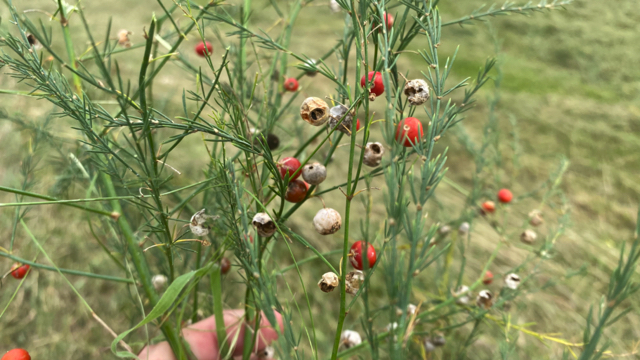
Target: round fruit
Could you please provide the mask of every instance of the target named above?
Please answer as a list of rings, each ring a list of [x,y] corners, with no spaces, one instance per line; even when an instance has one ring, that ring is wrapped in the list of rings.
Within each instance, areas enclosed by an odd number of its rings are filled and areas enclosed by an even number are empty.
[[[493,279],[493,275],[491,271],[487,270],[482,281],[485,285],[491,284]]]
[[[360,121],[361,120],[357,119],[356,126],[356,132],[359,131],[360,127]]]
[[[284,180],[288,175],[290,182],[296,179],[300,176],[300,172],[293,176],[296,171],[300,168],[301,164],[298,159],[291,157],[286,157],[278,164],[280,173]]]
[[[364,241],[357,241],[351,246],[350,253],[350,257],[349,257],[351,265],[356,269],[363,270],[364,264],[362,256],[362,248],[365,243]],[[368,263],[368,267],[371,268],[375,265],[377,257],[375,249],[371,244],[368,244],[367,255]]]
[[[500,189],[498,193],[498,200],[502,203],[508,203],[512,201],[513,196],[510,190],[506,189]]]
[[[220,265],[222,274],[226,274],[230,271],[231,267],[231,263],[229,259],[227,257],[223,257],[220,262]]]
[[[406,147],[412,147],[412,144],[415,145],[420,141],[424,134],[421,122],[417,118],[411,117],[407,117],[399,123],[397,127],[395,139]]]
[[[369,91],[370,94],[375,94],[375,96],[380,96],[384,92],[384,88],[383,79],[381,73],[372,71],[368,73],[368,79],[369,83],[371,83]],[[367,85],[367,79],[363,75],[360,83],[363,88]],[[372,80],[373,77],[373,82]]]
[[[338,231],[341,227],[342,220],[339,212],[333,209],[329,208],[323,208],[317,212],[313,220],[314,227],[319,234],[324,235],[328,235],[333,234]]]
[[[31,360],[31,358],[29,354],[26,350],[18,348],[8,351],[0,360]]]
[[[482,209],[485,211],[489,213],[493,213],[495,210],[495,203],[492,201],[485,201],[482,205]]]
[[[387,28],[387,30],[390,30],[393,26],[394,22],[394,18],[393,15],[385,13],[384,14],[384,18]]]
[[[211,55],[213,51],[213,47],[210,42],[206,41],[207,42],[200,42],[197,46],[196,44],[195,50],[198,55],[202,57],[209,56]]]
[[[287,91],[294,92],[298,90],[299,85],[298,81],[294,78],[289,78],[285,80],[284,85],[284,89]]]
[[[304,180],[308,183],[312,185],[318,185],[326,179],[327,173],[326,167],[318,162],[313,162],[315,163],[304,165],[302,172],[302,176]]]
[[[11,275],[16,279],[23,279],[26,275],[28,272],[30,268],[30,266],[26,264],[21,266],[19,264],[15,264],[12,268],[12,270]]]
[[[306,196],[309,186],[307,183],[301,180],[294,180],[289,182],[287,190],[285,194],[285,200],[294,203],[298,203],[304,200]]]
[[[275,224],[267,213],[256,213],[252,221],[252,225],[256,228],[259,235],[264,237],[268,237],[272,235],[276,232],[277,228]]]
[[[310,97],[304,100],[300,108],[300,114],[303,120],[314,126],[320,126],[324,124],[329,118],[329,108],[326,102],[319,98],[314,97]]]
[[[367,143],[365,148],[363,160],[364,164],[371,167],[376,167],[380,165],[384,152],[384,148],[381,143],[377,142],[372,143]]]

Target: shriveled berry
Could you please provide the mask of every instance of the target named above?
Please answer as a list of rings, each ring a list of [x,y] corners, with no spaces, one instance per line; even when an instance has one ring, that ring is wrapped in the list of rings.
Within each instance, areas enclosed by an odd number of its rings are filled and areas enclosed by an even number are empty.
[[[296,180],[300,176],[300,172],[294,175],[295,172],[301,167],[301,163],[298,159],[291,157],[286,157],[283,159],[278,164],[279,169],[282,179],[284,179],[288,176],[290,181]]]
[[[324,235],[329,235],[334,233],[338,231],[341,227],[342,220],[340,214],[336,210],[329,208],[323,208],[317,212],[313,220],[314,227],[319,234]]]
[[[305,182],[301,180],[294,180],[289,182],[285,196],[285,200],[294,203],[298,203],[304,200],[307,194],[308,188],[309,190],[309,185]]]
[[[252,224],[256,229],[259,235],[264,237],[268,237],[272,235],[276,232],[276,228],[275,224],[267,213],[257,213],[252,220]]]
[[[222,274],[226,274],[230,271],[231,267],[231,263],[229,259],[227,257],[223,257],[220,261],[220,265],[221,271]]]
[[[318,284],[319,287],[322,291],[327,293],[333,291],[339,284],[339,278],[335,273],[331,272],[326,272],[322,277]]]
[[[285,90],[290,92],[294,92],[298,90],[299,84],[296,78],[289,78],[287,79],[286,79],[283,85]]]
[[[351,135],[351,131],[353,119],[355,112],[348,112],[349,109],[345,106],[340,104],[330,109],[329,121],[329,125],[332,129],[337,127],[337,130],[347,135]]]
[[[492,201],[486,201],[482,204],[482,208],[485,212],[489,213],[491,213],[495,212],[495,203]]]
[[[16,264],[13,265],[11,275],[16,279],[23,279],[27,274],[30,268],[30,266],[26,264],[22,265]]]
[[[361,87],[367,87],[367,81],[371,84],[369,89],[370,99],[372,100],[384,93],[384,87],[382,75],[380,72],[372,71],[368,73],[368,77],[363,75],[360,82]]]
[[[16,348],[9,351],[5,354],[3,356],[0,360],[31,360],[31,358],[29,354],[26,350],[20,348]]]
[[[408,100],[410,104],[416,106],[421,105],[426,102],[429,98],[429,87],[426,81],[421,79],[415,79],[407,82],[404,88],[404,93]]]
[[[361,335],[357,332],[352,330],[344,330],[341,334],[340,340],[341,344],[343,344],[346,349],[348,349],[354,346],[356,346],[362,343]]]
[[[510,190],[506,189],[500,189],[497,195],[498,199],[501,203],[508,203],[512,201],[513,196]]]
[[[198,55],[202,57],[209,56],[211,55],[213,51],[213,47],[211,43],[207,41],[205,42],[201,42],[195,47],[195,51]]]
[[[476,305],[486,310],[490,308],[493,304],[493,295],[490,291],[486,290],[481,290],[483,291],[480,291],[476,299]]]
[[[327,175],[327,171],[325,166],[317,162],[313,162],[315,163],[304,165],[302,172],[302,176],[304,180],[308,183],[312,185],[318,185],[326,179]]]
[[[493,280],[493,275],[491,271],[487,270],[485,274],[482,282],[486,285],[491,284]]]
[[[358,292],[360,288],[364,281],[364,273],[359,270],[355,270],[348,273],[345,277],[345,289],[346,293],[350,294],[355,296]]]
[[[359,270],[363,270],[364,265],[363,256],[363,252],[362,248],[365,244],[365,242],[361,240],[355,242],[351,247],[349,255],[349,259],[351,264],[354,268]],[[375,265],[377,257],[375,249],[372,244],[368,244],[367,250],[366,254],[368,262],[368,267],[371,268]]]
[[[424,135],[422,125],[420,121],[416,118],[412,117],[407,117],[398,124],[395,137],[396,141],[400,142],[403,146],[407,147],[411,147],[418,144]]]
[[[324,124],[329,118],[329,108],[326,102],[319,98],[313,97],[309,97],[303,101],[300,110],[300,114],[303,120],[314,126],[320,126]]]
[[[377,142],[367,143],[365,149],[363,160],[364,164],[371,167],[376,167],[380,165],[382,158],[384,154],[384,148],[381,143]]]

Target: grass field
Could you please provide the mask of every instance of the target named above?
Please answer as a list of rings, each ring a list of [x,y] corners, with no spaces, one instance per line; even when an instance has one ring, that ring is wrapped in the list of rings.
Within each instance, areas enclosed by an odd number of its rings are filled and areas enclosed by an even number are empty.
[[[570,206],[572,225],[558,241],[557,253],[541,275],[540,287],[549,279],[553,283],[521,300],[515,308],[514,323],[537,323],[529,328],[540,333],[551,333],[579,344],[589,306],[599,302],[622,243],[632,238],[640,190],[640,56],[636,46],[640,20],[635,0],[618,0],[615,4],[584,0],[558,11],[539,13],[527,18],[517,15],[491,19],[491,28],[479,21],[470,26],[444,28],[441,54],[450,55],[459,44],[460,50],[453,72],[455,80],[475,75],[486,58],[497,55],[492,33],[500,39],[498,54],[502,77],[497,113],[505,139],[505,155],[513,154],[510,145],[514,130],[520,140],[519,165],[506,164],[501,181],[518,195],[546,180],[563,155],[571,162],[562,184]],[[0,319],[0,351],[17,346],[30,347],[33,359],[58,359],[115,358],[108,348],[112,338],[95,323],[60,276],[52,272],[33,272]],[[57,266],[114,275],[119,271],[93,241],[84,217],[66,207],[38,207],[29,212],[28,220]],[[327,3],[317,0],[304,8],[298,20],[290,49],[313,58],[323,55],[342,35],[342,15],[330,13]],[[70,276],[71,281],[95,311],[119,333],[136,323],[136,297],[124,286]],[[134,44],[149,23],[151,12],[162,13],[155,0],[84,2],[84,9],[99,37],[103,37],[109,15],[113,17],[113,37],[121,27],[132,31]],[[14,122],[2,121],[0,127],[0,186],[20,187],[20,170],[30,145],[30,133],[17,131]],[[168,113],[179,113],[183,87],[193,87],[194,79],[177,65],[169,65],[170,69],[157,79],[154,91],[162,109]],[[640,302],[633,298],[624,305],[634,310],[605,334],[614,341],[610,350],[616,355],[631,352],[640,335]],[[41,122],[53,109],[50,104],[23,96],[0,94],[2,117],[18,117],[30,122]],[[475,167],[455,136],[446,136],[438,147],[449,147],[448,178],[464,187],[469,185]],[[198,181],[208,160],[197,138],[180,146],[180,162],[174,165],[183,172],[180,182]],[[445,221],[456,212],[464,198],[452,187],[443,183],[437,192],[439,206],[433,205],[433,218]],[[494,95],[492,84],[479,94],[477,107],[468,113],[464,125],[473,138],[478,138],[488,115],[488,99]],[[545,348],[535,337],[520,335],[520,359],[556,359],[563,353],[557,343]],[[479,269],[498,240],[486,225],[477,227],[471,251],[479,257],[468,260],[471,268]],[[56,155],[47,155],[45,149],[35,154],[42,158],[38,166],[40,179],[34,191],[45,194],[55,181]],[[465,16],[483,4],[483,0],[441,1],[440,9],[445,21]],[[253,27],[277,32],[280,27],[266,1],[254,2]],[[305,77],[301,81],[302,93],[298,98],[334,92],[331,83],[325,80]],[[314,236],[304,215],[311,216],[316,210],[308,205],[289,225],[301,235]],[[137,73],[141,49],[117,57],[127,76]],[[496,359],[494,340],[482,338],[475,345],[477,359]],[[50,0],[15,1],[19,10],[38,9],[51,14],[56,8]],[[3,208],[0,220],[0,239],[11,237],[14,209]],[[54,119],[51,128],[56,135],[70,142],[75,137],[66,119]],[[515,248],[497,261],[495,274],[519,262],[523,254]],[[0,289],[0,312],[14,294],[17,282],[7,277]],[[402,66],[416,76],[426,66],[418,55],[405,57]],[[18,231],[17,250],[27,258],[36,253],[25,233]],[[71,20],[78,55],[86,50],[86,41],[78,21]],[[290,113],[279,127],[281,137],[296,136],[290,124],[300,119]],[[328,343],[332,337],[333,322],[319,325],[319,342]],[[319,302],[313,303],[316,314],[334,311],[338,304]],[[23,89],[0,73],[0,89]],[[197,61],[190,48],[198,41],[194,36],[181,48],[184,55]],[[523,217],[531,210],[526,202],[513,208],[514,215]],[[6,5],[0,6],[3,32],[9,28]],[[311,269],[304,280],[314,283],[322,270]],[[0,274],[9,269],[11,262],[0,257]],[[225,307],[236,308],[238,300],[230,294]],[[42,19],[49,26],[46,14],[32,11],[29,16]],[[15,201],[13,194],[0,194],[1,203]],[[319,251],[333,250],[329,244],[318,244]],[[59,41],[59,25],[50,22]],[[500,328],[489,328],[491,333],[499,337]],[[225,46],[214,40],[216,52]],[[333,173],[330,180],[339,179],[344,174]],[[329,204],[343,204],[336,199],[326,199]],[[71,196],[84,196],[76,187]],[[426,45],[417,41],[414,50]],[[565,276],[581,269],[578,276]],[[517,128],[513,130],[510,120],[515,120]],[[236,38],[223,38],[230,44]],[[41,254],[39,262],[48,263]],[[291,67],[291,75],[300,71]]]

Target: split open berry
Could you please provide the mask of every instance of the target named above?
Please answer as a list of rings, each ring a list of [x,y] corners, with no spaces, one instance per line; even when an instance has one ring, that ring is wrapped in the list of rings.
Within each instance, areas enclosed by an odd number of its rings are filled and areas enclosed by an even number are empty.
[[[385,12],[383,16],[384,18],[387,29],[388,30],[389,30],[393,27],[394,21],[394,16]]]
[[[26,350],[18,348],[9,351],[5,354],[4,354],[0,360],[31,360],[31,358],[29,354]]]
[[[421,122],[417,118],[411,117],[407,117],[398,124],[395,137],[396,141],[400,142],[403,146],[407,147],[411,147],[419,143],[424,134]]]
[[[355,242],[351,247],[349,255],[350,263],[354,268],[359,270],[363,270],[364,265],[363,256],[363,252],[362,248],[365,244],[365,242],[361,240]],[[375,249],[372,244],[368,244],[368,247],[366,253],[368,263],[368,267],[371,268],[375,265],[377,257]]]
[[[492,201],[486,201],[482,204],[482,208],[485,212],[489,213],[493,213],[495,210],[495,203]]]
[[[364,164],[371,167],[376,167],[380,165],[384,151],[382,144],[378,142],[374,142],[372,143],[367,143],[365,149],[363,160]]]
[[[290,92],[294,92],[298,90],[299,85],[298,81],[294,78],[289,78],[285,80],[284,85],[283,85],[285,90]]]
[[[318,284],[319,287],[322,291],[327,293],[333,291],[339,284],[339,278],[335,273],[331,272],[326,272],[322,277]]]
[[[220,266],[222,274],[226,274],[230,271],[231,267],[231,263],[229,259],[227,257],[223,257],[220,262]]]
[[[304,180],[308,183],[312,185],[318,185],[326,179],[327,175],[327,171],[325,166],[317,162],[313,162],[315,163],[304,165],[302,172],[302,176]]]
[[[277,228],[275,224],[267,213],[257,213],[252,220],[252,224],[256,229],[259,235],[264,237],[268,237],[274,234]]]
[[[486,285],[491,284],[493,280],[493,275],[491,271],[487,270],[485,274],[482,282]]]
[[[310,124],[314,126],[320,126],[324,124],[329,118],[329,108],[326,102],[319,98],[314,97],[310,97],[304,100],[300,108],[300,114],[303,120]]]
[[[359,270],[355,270],[348,273],[345,277],[345,289],[346,293],[356,296],[361,286],[364,282],[364,273]]]
[[[481,290],[483,291],[480,291],[476,299],[476,305],[483,309],[487,310],[488,309],[493,305],[493,295],[490,291],[486,290]]]
[[[300,172],[294,175],[295,172],[301,167],[301,163],[298,159],[291,157],[286,157],[278,163],[279,170],[283,180],[288,176],[290,181],[296,180],[300,176]]]
[[[23,279],[26,275],[28,272],[30,268],[30,266],[26,264],[21,266],[19,264],[15,264],[13,265],[11,275],[16,279]]]
[[[328,235],[333,234],[338,231],[341,227],[342,220],[339,212],[333,209],[329,208],[323,208],[317,212],[313,220],[314,227],[319,234],[324,235]]]
[[[374,100],[378,96],[384,93],[384,87],[382,73],[372,71],[368,73],[368,80],[366,76],[363,75],[360,82],[361,87],[367,87],[367,81],[370,85],[369,92],[370,96],[370,100]]]
[[[211,55],[213,51],[213,47],[210,42],[206,41],[207,42],[201,42],[195,47],[195,51],[198,55],[202,57],[209,56]]]
[[[404,88],[404,93],[407,97],[407,99],[411,105],[417,106],[421,105],[426,102],[429,98],[429,89],[428,85],[426,81],[421,79],[415,79],[407,82]]]
[[[304,200],[307,194],[309,188],[309,184],[301,180],[294,180],[289,182],[285,196],[285,200],[294,203],[298,203]]]
[[[498,193],[498,200],[502,203],[508,203],[512,201],[513,195],[510,190],[506,189],[500,189]]]

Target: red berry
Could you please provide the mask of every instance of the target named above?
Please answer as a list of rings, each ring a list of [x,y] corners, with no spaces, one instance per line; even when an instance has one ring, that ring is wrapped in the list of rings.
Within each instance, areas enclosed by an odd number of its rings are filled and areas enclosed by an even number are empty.
[[[394,18],[393,15],[389,14],[388,15],[385,11],[384,15],[384,19],[387,27],[387,30],[390,30],[393,26],[394,22]]]
[[[18,348],[8,351],[0,360],[31,360],[31,358],[29,354],[26,350]]]
[[[417,144],[421,139],[424,134],[421,122],[416,118],[412,117],[408,117],[403,120],[399,123],[397,128],[396,133],[395,139],[406,147],[410,147]]]
[[[289,181],[293,181],[299,177],[301,172],[298,172],[295,176],[291,176],[300,168],[301,164],[298,159],[291,157],[285,157],[279,164],[280,173],[283,179],[286,179],[287,173],[290,178]]]
[[[196,44],[195,50],[198,55],[202,57],[209,56],[211,55],[213,51],[213,47],[210,42],[206,41],[207,42],[200,42],[197,46]],[[206,52],[205,49],[205,43],[206,45]]]
[[[12,270],[11,274],[14,278],[19,279],[23,279],[26,275],[28,272],[30,268],[30,266],[26,264],[21,266],[19,264],[15,264],[12,268]]]
[[[482,205],[483,210],[489,213],[493,213],[495,210],[495,203],[492,201],[485,201]]]
[[[357,241],[351,246],[350,253],[350,262],[353,267],[358,270],[363,270],[364,265],[362,257],[362,248],[365,243],[364,241]],[[375,265],[377,257],[375,249],[371,244],[368,244],[367,258],[368,260],[368,267],[371,268]]]
[[[297,203],[302,201],[306,196],[307,192],[309,188],[309,184],[301,180],[295,180],[290,182],[289,182],[287,190],[285,194],[285,200],[293,203]]]
[[[357,119],[356,126],[356,132],[359,131],[360,127],[360,121],[361,120]]]
[[[484,276],[483,280],[483,284],[487,285],[492,283],[493,277],[493,275],[491,271],[487,270]]]
[[[510,190],[506,189],[500,189],[498,193],[498,200],[502,203],[508,203],[512,201],[513,196]]]
[[[289,78],[285,80],[284,85],[284,89],[287,91],[294,92],[298,90],[299,85],[298,81],[294,78]]]
[[[380,96],[384,91],[384,86],[382,76],[380,72],[372,71],[368,73],[368,80],[371,84],[371,88],[369,90],[369,94],[375,94],[375,96]],[[361,81],[361,86],[364,87],[367,85],[367,80],[363,74]],[[371,83],[372,78],[373,78],[373,82]],[[375,73],[375,78],[374,76]]]
[[[231,263],[229,259],[227,257],[223,257],[220,262],[220,265],[222,274],[226,274],[230,271],[231,267]]]

